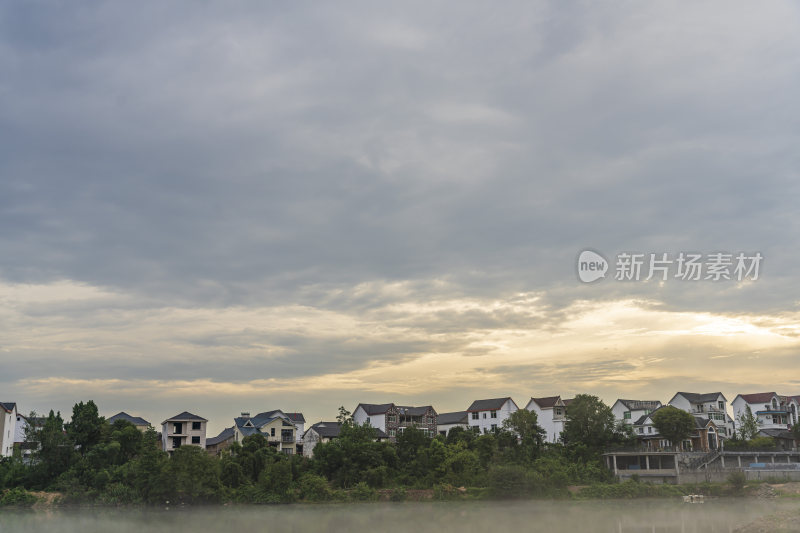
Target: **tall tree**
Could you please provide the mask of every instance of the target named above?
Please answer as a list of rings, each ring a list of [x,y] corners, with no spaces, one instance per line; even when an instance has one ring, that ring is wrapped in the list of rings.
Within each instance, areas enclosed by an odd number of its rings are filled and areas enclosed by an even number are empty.
[[[524,409],[518,409],[509,416],[503,423],[503,428],[515,434],[519,442],[519,450],[521,458],[525,461],[531,461],[539,455],[542,448],[546,432],[538,423],[538,418],[535,412]]]
[[[566,409],[566,420],[561,438],[566,446],[576,446],[583,445],[591,451],[597,452],[616,440],[617,436],[615,430],[615,420],[612,410],[596,396],[585,394],[578,394]]]
[[[81,454],[85,454],[88,448],[97,444],[101,441],[106,423],[104,418],[100,416],[96,405],[91,399],[84,404],[82,401],[74,405],[73,410],[72,419],[70,423],[66,425],[67,433],[77,446],[80,448]]]
[[[739,425],[739,435],[741,439],[747,441],[753,439],[757,435],[759,430],[757,420],[752,411],[749,405],[746,405],[745,411],[740,414],[737,420]]]
[[[658,409],[651,417],[654,425],[660,434],[671,442],[676,448],[682,446],[683,441],[687,439],[695,429],[695,419],[691,414],[687,412],[672,406],[668,406]]]

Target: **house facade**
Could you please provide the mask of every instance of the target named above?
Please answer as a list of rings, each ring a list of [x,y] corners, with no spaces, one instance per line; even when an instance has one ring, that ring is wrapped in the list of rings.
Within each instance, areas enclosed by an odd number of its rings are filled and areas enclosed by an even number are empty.
[[[431,405],[415,407],[395,405],[394,403],[384,404],[369,404],[361,403],[354,409],[352,417],[355,423],[361,425],[367,424],[384,432],[391,442],[395,442],[397,436],[410,427],[414,427],[422,431],[430,437],[434,437],[437,433],[437,413]]]
[[[327,443],[338,438],[341,430],[341,424],[337,421],[319,422],[309,427],[302,437],[303,446],[302,453],[305,457],[312,458],[314,454],[314,450],[317,445],[321,443]],[[375,428],[375,441],[383,441],[388,439],[387,435],[379,429]]]
[[[296,433],[297,429],[295,424],[286,414],[279,410],[275,410],[257,414],[251,417],[248,412],[241,413],[241,416],[234,419],[234,442],[241,442],[245,437],[256,434],[264,436],[270,445],[276,447],[278,451],[290,455],[296,454],[298,450]]]
[[[439,413],[437,419],[437,431],[439,435],[447,436],[450,430],[456,427],[461,427],[464,429],[469,429],[469,421],[468,423],[469,413],[466,411],[459,411],[457,412]]]
[[[612,412],[616,421],[631,425],[643,416],[648,414],[663,406],[661,402],[656,400],[635,400],[619,399],[612,405]]]
[[[207,420],[201,417],[188,412],[183,412],[162,422],[162,450],[170,454],[176,449],[185,445],[191,445],[198,446],[205,449],[206,445],[206,432]]]
[[[567,405],[570,400],[562,400],[560,396],[550,396],[552,397],[531,398],[526,406],[526,410],[536,412],[539,425],[546,431],[546,441],[552,443],[558,442],[562,433],[566,419],[566,411]]]
[[[718,431],[718,435],[721,440],[725,440],[733,437],[735,429],[735,422],[728,413],[727,408],[727,398],[720,392],[702,393],[678,392],[667,404],[695,415],[713,420],[714,424]]]
[[[13,454],[16,431],[16,425],[18,416],[16,402],[0,402],[0,457],[11,457]]]
[[[516,403],[509,397],[500,398],[477,400],[473,402],[467,409],[468,417],[468,423],[471,428],[476,428],[479,432],[484,433],[496,431],[502,428],[503,422],[514,412],[518,410]]]
[[[128,422],[135,426],[138,429],[143,432],[147,431],[151,426],[149,422],[140,417],[131,416],[125,412],[120,412],[107,419],[108,423],[112,425],[118,420],[123,420]]]
[[[235,432],[235,428],[233,427],[223,429],[217,436],[213,437],[207,438],[206,443],[206,451],[213,456],[218,456],[234,442]]]
[[[765,393],[743,394],[737,395],[732,404],[735,419],[738,421],[746,414],[748,406],[756,419],[759,430],[770,429],[791,429],[793,417],[797,418],[797,407],[793,397],[781,396],[773,392],[763,392]]]

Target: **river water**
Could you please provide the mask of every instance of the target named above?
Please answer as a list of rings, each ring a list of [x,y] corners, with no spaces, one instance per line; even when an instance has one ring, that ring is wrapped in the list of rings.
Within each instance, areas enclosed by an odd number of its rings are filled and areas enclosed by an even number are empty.
[[[651,500],[570,502],[552,501],[397,503],[212,507],[171,509],[63,509],[28,511],[0,511],[0,533],[33,532],[82,533],[201,532],[237,533],[254,531],[297,532],[386,532],[409,533],[489,532],[493,533],[526,532],[571,533],[575,532],[652,533],[699,533],[732,532],[738,527],[775,512],[800,508],[800,501],[768,501],[749,499],[712,500],[704,504],[685,504],[679,501]]]

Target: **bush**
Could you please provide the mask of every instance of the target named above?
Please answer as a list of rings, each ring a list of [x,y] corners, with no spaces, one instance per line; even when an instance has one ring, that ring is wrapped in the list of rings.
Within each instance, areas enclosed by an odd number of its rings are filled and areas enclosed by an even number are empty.
[[[390,500],[397,502],[401,501],[405,501],[407,497],[407,493],[406,489],[402,487],[398,487],[393,490],[390,496]]]
[[[377,491],[373,489],[365,482],[359,482],[350,492],[350,498],[355,501],[374,501],[378,499],[378,495]]]
[[[727,479],[728,482],[735,493],[742,493],[746,484],[746,476],[744,472],[738,471],[730,474]]]
[[[326,501],[330,499],[332,495],[327,481],[324,477],[311,473],[304,473],[297,482],[298,495],[302,500],[309,501]]]
[[[29,493],[24,489],[20,487],[10,489],[3,492],[0,498],[0,505],[7,506],[20,506],[29,507],[36,503],[38,500],[34,495]]]

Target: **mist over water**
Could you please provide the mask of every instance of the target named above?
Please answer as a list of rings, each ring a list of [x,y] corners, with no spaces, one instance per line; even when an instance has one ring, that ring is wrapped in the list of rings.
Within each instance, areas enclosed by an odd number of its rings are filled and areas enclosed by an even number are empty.
[[[173,509],[73,509],[46,511],[0,511],[0,533],[32,532],[77,533],[103,532],[124,533],[142,532],[273,531],[300,533],[324,531],[422,533],[526,531],[555,533],[596,532],[630,533],[635,532],[728,533],[757,519],[775,512],[800,508],[799,502],[746,500],[713,501],[700,505],[689,505],[677,501],[641,500],[626,502],[560,502],[556,501],[407,503],[205,507]]]

